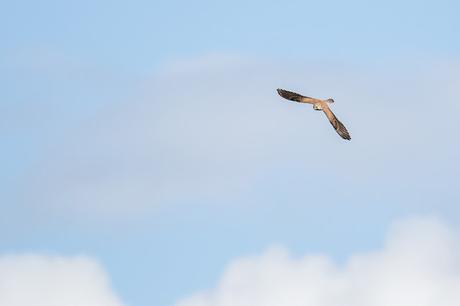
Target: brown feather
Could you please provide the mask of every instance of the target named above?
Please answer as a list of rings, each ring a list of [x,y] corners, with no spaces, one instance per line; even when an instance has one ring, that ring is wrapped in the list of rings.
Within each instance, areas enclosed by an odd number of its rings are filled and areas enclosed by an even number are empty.
[[[319,101],[321,101],[310,97],[304,96],[301,95],[294,92],[289,91],[281,89],[277,89],[278,94],[282,97],[288,100],[289,100],[302,103],[309,103],[311,104]]]
[[[323,111],[336,131],[342,138],[347,140],[351,140],[350,134],[349,133],[346,128],[337,118],[327,105],[325,102],[323,106]]]

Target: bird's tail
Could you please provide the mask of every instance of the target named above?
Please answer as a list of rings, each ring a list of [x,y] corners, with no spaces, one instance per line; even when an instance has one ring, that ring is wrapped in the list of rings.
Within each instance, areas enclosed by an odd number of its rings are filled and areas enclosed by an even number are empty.
[[[331,98],[330,98],[325,101],[329,103],[334,103],[334,100]]]

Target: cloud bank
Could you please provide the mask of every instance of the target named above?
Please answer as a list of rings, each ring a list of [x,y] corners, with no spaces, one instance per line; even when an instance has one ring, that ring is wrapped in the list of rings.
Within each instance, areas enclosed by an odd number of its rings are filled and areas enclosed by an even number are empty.
[[[273,248],[261,255],[237,259],[230,263],[214,289],[198,293],[178,302],[175,306],[303,306],[307,305],[328,306],[456,306],[460,300],[460,259],[458,235],[434,218],[416,218],[397,223],[393,226],[388,235],[383,249],[374,252],[352,256],[344,265],[336,264],[329,256],[319,255],[308,255],[300,258],[292,256],[283,248]]]
[[[83,257],[68,258],[64,257],[33,255],[12,255],[0,257],[0,305],[13,306],[123,306],[123,304],[110,287],[105,273],[97,262],[89,258]]]

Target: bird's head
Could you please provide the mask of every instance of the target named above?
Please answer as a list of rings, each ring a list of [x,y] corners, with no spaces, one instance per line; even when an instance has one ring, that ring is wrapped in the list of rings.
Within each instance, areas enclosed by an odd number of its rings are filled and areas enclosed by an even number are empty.
[[[330,98],[325,101],[328,103],[334,103],[334,99]]]

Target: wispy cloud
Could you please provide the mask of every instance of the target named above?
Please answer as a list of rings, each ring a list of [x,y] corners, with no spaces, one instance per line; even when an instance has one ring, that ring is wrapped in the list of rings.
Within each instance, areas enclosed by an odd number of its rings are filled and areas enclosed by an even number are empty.
[[[171,203],[202,202],[210,201],[216,203],[242,193],[259,179],[277,175],[280,169],[294,167],[313,177],[327,173],[347,175],[347,179],[365,182],[370,179],[389,180],[397,168],[401,172],[397,179],[419,181],[421,165],[427,173],[437,171],[442,164],[437,164],[436,169],[428,165],[445,153],[458,155],[459,147],[448,140],[454,137],[454,111],[458,106],[453,102],[454,92],[451,86],[457,77],[450,66],[432,66],[414,71],[376,66],[375,71],[329,64],[270,63],[230,57],[212,56],[163,67],[163,71],[145,83],[143,97],[124,103],[111,111],[103,113],[77,131],[71,132],[54,144],[47,159],[36,168],[24,193],[28,195],[25,202],[54,211],[84,215],[123,216],[142,213]],[[310,107],[287,102],[276,96],[276,87],[283,87],[310,95],[335,98],[334,110],[339,118],[348,126],[353,138],[352,143],[343,143],[330,126],[323,114],[313,112]],[[442,112],[432,111],[434,101],[442,101]],[[451,165],[442,171],[447,175],[454,170]],[[436,146],[444,146],[442,152],[436,150]]]
[[[329,306],[349,305],[360,306],[383,306],[387,305],[404,306],[455,306],[460,298],[460,262],[458,233],[454,232],[436,218],[415,218],[396,223],[390,230],[384,248],[373,252],[353,255],[344,265],[337,264],[327,255],[307,255],[303,257],[295,257],[289,254],[287,250],[279,247],[273,248],[261,255],[237,259],[229,264],[215,288],[194,295],[178,302],[176,306],[273,306],[278,305],[295,306],[306,305]]]

